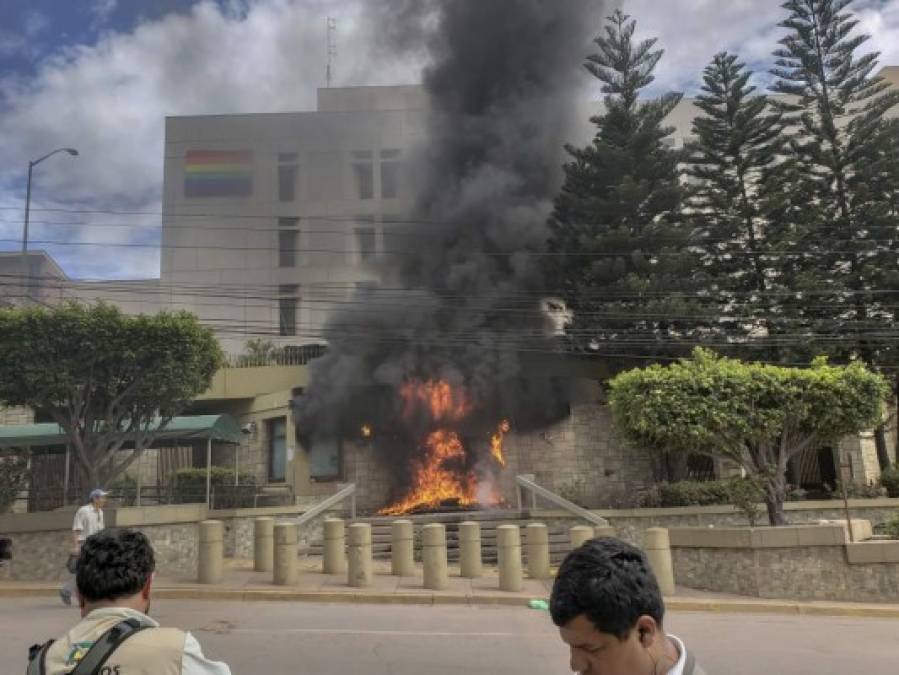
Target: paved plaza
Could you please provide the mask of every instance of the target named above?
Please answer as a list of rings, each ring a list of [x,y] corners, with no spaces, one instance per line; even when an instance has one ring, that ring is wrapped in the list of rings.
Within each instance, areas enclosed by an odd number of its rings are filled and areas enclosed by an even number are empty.
[[[526,673],[530,675],[560,675],[568,671],[567,654],[545,612],[521,608],[246,602],[218,602],[159,600],[151,611],[162,623],[192,630],[211,657],[228,661],[235,675],[262,673],[274,675],[344,675],[349,672],[376,675],[494,675]],[[669,617],[669,629],[684,638],[695,650],[711,675],[822,675],[890,671],[890,665],[899,662],[899,620],[743,614],[673,613]],[[3,673],[20,673],[28,644],[60,633],[79,617],[76,610],[63,608],[54,598],[0,599],[0,661]]]

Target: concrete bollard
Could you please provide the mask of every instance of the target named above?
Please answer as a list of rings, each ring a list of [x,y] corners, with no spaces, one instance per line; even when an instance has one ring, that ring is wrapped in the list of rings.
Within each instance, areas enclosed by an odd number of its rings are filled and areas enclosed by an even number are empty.
[[[224,529],[222,521],[210,520],[199,522],[198,582],[202,584],[217,584],[222,582],[224,574],[223,562],[224,554]]]
[[[597,526],[593,528],[595,537],[604,537],[617,538],[617,533],[614,527],[610,526]]]
[[[526,530],[527,562],[528,576],[533,579],[545,579],[550,577],[550,558],[549,535],[547,526],[542,523],[528,523]]]
[[[416,571],[414,560],[413,535],[413,523],[409,520],[397,520],[392,523],[391,532],[391,549],[392,571],[393,576],[405,577],[414,576]]]
[[[517,525],[501,525],[496,528],[499,575],[499,584],[500,590],[512,592],[521,592],[523,584],[522,563],[520,530]]]
[[[570,528],[569,532],[570,534],[571,550],[577,549],[587,541],[595,537],[596,536],[594,528],[590,526],[579,525]]]
[[[274,519],[270,517],[260,517],[255,519],[254,524],[254,568],[256,571],[267,572],[273,571],[274,546]]]
[[[348,573],[348,585],[352,587],[366,587],[371,585],[373,578],[372,540],[371,525],[363,523],[355,523],[349,526]]]
[[[422,529],[422,551],[424,587],[431,590],[444,590],[449,586],[447,556],[446,533],[444,524],[426,524]]]
[[[670,596],[674,594],[675,584],[669,534],[666,528],[648,528],[644,534],[644,551],[649,561],[651,567],[657,579],[661,591],[664,596]]]
[[[324,574],[340,575],[346,573],[347,567],[345,523],[342,519],[329,518],[324,521],[323,528],[324,532],[323,569]]]
[[[482,574],[482,548],[480,523],[468,521],[460,524],[458,529],[460,560],[460,573],[462,578],[479,578]]]
[[[297,562],[297,548],[298,536],[297,525],[292,522],[279,522],[274,524],[274,538],[273,583],[282,586],[295,585],[298,579]]]

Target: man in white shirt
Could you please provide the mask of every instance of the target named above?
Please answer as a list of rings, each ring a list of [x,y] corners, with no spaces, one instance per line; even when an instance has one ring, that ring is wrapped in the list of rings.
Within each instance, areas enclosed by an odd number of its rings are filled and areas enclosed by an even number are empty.
[[[74,565],[79,555],[82,543],[90,536],[105,529],[103,509],[108,493],[98,488],[90,492],[89,503],[81,507],[76,511],[73,524],[73,530],[68,567],[71,575],[59,591],[60,597],[64,604],[68,606],[72,605],[72,598],[75,588]]]
[[[148,616],[156,558],[148,539],[140,532],[125,529],[98,533],[83,542],[78,565],[77,584],[82,620],[59,639],[34,648],[28,667],[28,675],[58,675],[102,672],[135,675],[231,675],[228,665],[207,659],[196,639],[190,634],[174,628],[163,628]]]
[[[559,627],[562,640],[569,646],[571,671],[586,675],[704,675],[682,641],[663,630],[664,604],[657,581],[643,552],[627,543],[613,538],[601,537],[589,541],[566,557],[555,580],[550,601],[550,610],[554,623]]]

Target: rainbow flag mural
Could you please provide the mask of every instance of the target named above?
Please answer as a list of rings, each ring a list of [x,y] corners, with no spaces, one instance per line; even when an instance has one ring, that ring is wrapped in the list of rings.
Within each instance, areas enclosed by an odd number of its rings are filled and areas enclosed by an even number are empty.
[[[244,197],[252,194],[253,180],[252,170],[253,156],[252,151],[243,150],[231,151],[209,150],[188,150],[185,155],[185,197]]]

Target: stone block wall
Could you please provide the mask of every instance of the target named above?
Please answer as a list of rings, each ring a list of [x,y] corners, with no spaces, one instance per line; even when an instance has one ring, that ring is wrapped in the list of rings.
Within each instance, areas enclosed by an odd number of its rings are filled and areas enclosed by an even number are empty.
[[[674,529],[670,531],[675,578],[678,585],[696,589],[764,598],[781,598],[803,600],[859,602],[899,602],[899,542],[872,542],[848,544],[844,526],[817,525],[780,528],[751,528],[711,530]],[[860,546],[864,551],[855,553]]]

